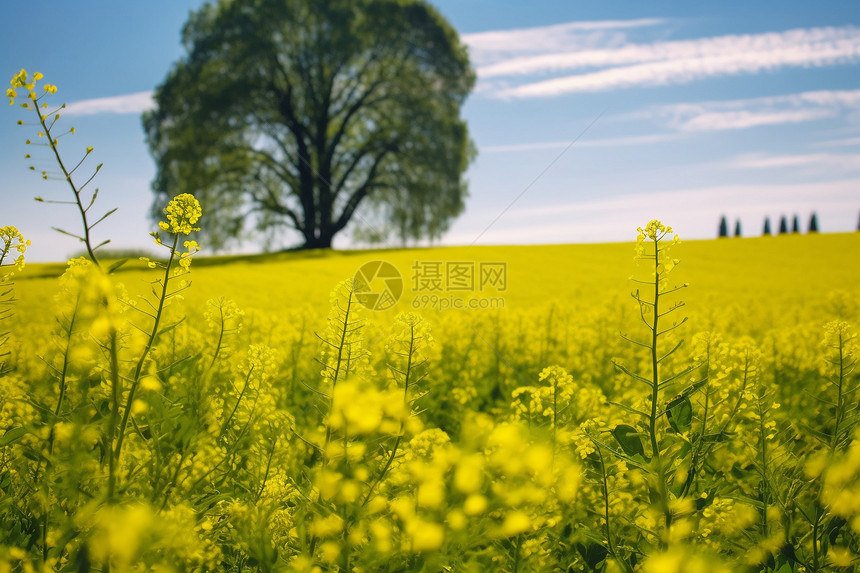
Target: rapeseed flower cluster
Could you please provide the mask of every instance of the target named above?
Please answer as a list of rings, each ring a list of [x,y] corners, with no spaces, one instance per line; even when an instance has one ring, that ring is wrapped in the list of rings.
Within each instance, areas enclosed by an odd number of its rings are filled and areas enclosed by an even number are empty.
[[[0,227],[0,268],[7,266],[13,266],[15,270],[0,275],[0,282],[4,283],[13,276],[15,271],[23,271],[25,264],[25,259],[24,254],[31,241],[24,238],[21,232],[14,226]],[[17,254],[12,263],[6,263],[7,257]]]
[[[163,211],[168,221],[162,221],[158,224],[160,229],[175,234],[189,235],[191,232],[201,230],[197,227],[194,227],[202,215],[202,210],[200,204],[193,195],[186,193],[175,196],[169,203]]]
[[[39,97],[36,91],[36,85],[44,76],[40,73],[29,74],[24,68],[17,72],[10,81],[11,88],[7,89],[6,95],[10,98],[10,105],[13,105],[16,97],[18,98],[17,89],[23,88],[28,91],[27,98],[35,102]],[[56,86],[50,84],[46,84],[42,87],[45,92],[53,95],[58,90]],[[28,103],[22,104],[22,106],[27,107]]]

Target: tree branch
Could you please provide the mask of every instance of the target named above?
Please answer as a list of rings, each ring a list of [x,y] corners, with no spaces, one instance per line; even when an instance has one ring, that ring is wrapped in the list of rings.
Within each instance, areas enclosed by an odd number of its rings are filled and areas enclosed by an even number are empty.
[[[363,184],[354,191],[347,201],[337,221],[334,226],[334,233],[338,232],[344,228],[354,214],[359,204],[368,194],[372,188],[382,186],[382,184],[376,181],[376,174],[386,155],[391,152],[391,149],[387,148],[380,153],[376,157],[373,164],[370,168]]]

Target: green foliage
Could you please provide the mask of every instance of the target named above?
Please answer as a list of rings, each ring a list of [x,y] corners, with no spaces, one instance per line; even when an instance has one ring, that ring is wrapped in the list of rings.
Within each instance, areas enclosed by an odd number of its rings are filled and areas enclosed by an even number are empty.
[[[157,165],[154,212],[158,213],[169,198],[183,192],[195,193],[209,214],[202,228],[208,244],[220,247],[255,230],[244,225],[255,220],[256,231],[275,236],[285,227],[298,231],[306,248],[329,247],[334,236],[352,223],[357,237],[382,242],[392,232],[402,240],[439,236],[463,209],[466,190],[462,176],[474,153],[459,111],[476,78],[456,32],[432,6],[421,0],[327,0],[319,3],[306,0],[222,0],[193,12],[182,34],[187,56],[177,62],[155,95],[158,108],[143,117],[148,140]]]

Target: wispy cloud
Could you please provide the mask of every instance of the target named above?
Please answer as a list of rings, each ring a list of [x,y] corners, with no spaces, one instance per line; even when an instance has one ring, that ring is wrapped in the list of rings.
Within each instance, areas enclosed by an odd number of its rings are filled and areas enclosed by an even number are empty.
[[[742,129],[760,126],[804,122],[832,117],[838,114],[835,110],[827,109],[814,109],[810,110],[791,110],[774,112],[766,111],[755,112],[751,111],[703,112],[685,121],[678,123],[677,128],[683,131],[712,131]]]
[[[860,171],[860,154],[824,153],[794,154],[774,154],[754,153],[739,156],[729,161],[728,165],[733,168],[746,169],[773,169],[802,168],[816,172],[832,174],[836,170],[844,172],[853,172]]]
[[[630,20],[580,21],[546,26],[465,34],[460,37],[469,47],[472,60],[480,64],[513,57],[524,54],[566,50],[574,48],[593,48],[597,46],[617,45],[627,41],[623,30],[654,26],[664,23],[664,18],[645,18]]]
[[[854,137],[850,138],[843,138],[839,139],[831,140],[820,141],[813,144],[814,147],[845,147],[860,146],[860,137]]]
[[[796,123],[839,117],[845,113],[860,110],[860,90],[821,90],[784,95],[722,101],[712,101],[693,103],[681,103],[656,107],[626,116],[630,118],[651,119],[680,132],[699,132],[743,129],[760,126]]]
[[[577,142],[575,147],[614,147],[644,145],[667,142],[682,139],[682,134],[653,134],[637,136],[607,138],[592,140],[582,140]],[[549,141],[541,142],[501,145],[480,146],[479,151],[486,153],[518,152],[565,148],[570,145],[570,141]]]
[[[851,26],[798,29],[780,32],[712,37],[690,40],[647,43],[628,43],[624,35],[614,37],[603,34],[584,49],[582,43],[558,48],[560,42],[549,38],[539,50],[516,50],[513,42],[506,58],[479,65],[478,74],[483,84],[481,91],[502,98],[527,98],[550,97],[573,93],[603,91],[641,86],[655,86],[681,84],[712,77],[758,73],[786,67],[819,67],[860,61],[860,29]],[[527,81],[536,75],[553,75],[570,70],[584,70],[580,73],[536,81]],[[534,28],[520,31],[539,38]],[[514,31],[504,32],[511,36]]]
[[[67,104],[65,114],[70,115],[122,114],[138,114],[155,108],[152,91],[146,91],[118,96],[83,100]]]

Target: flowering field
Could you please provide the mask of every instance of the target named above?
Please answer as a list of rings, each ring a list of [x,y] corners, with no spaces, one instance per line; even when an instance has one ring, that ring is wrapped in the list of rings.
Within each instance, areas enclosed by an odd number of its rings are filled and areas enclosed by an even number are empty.
[[[66,264],[3,267],[0,390],[0,571],[513,571],[688,572],[853,570],[860,554],[860,477],[855,326],[860,318],[860,234],[789,236],[685,243],[656,220],[631,233],[630,244],[424,249],[197,259],[194,227],[206,212],[191,195],[179,195],[169,205],[154,237],[164,256],[115,267],[84,239],[93,260],[78,258]],[[14,228],[4,227],[2,264],[26,254],[27,241]],[[53,123],[40,119],[49,143]],[[381,275],[382,260],[399,273]]]

